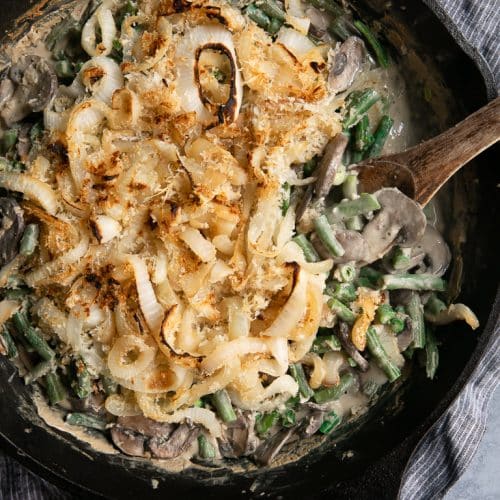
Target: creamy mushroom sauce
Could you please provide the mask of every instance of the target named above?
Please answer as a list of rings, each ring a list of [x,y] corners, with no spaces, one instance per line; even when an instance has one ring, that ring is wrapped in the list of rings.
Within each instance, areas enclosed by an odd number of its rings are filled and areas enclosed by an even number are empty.
[[[434,378],[438,357],[432,326],[463,318],[474,328],[478,323],[472,312],[462,304],[445,304],[445,283],[441,280],[450,262],[449,250],[440,233],[426,221],[419,207],[396,191],[384,190],[367,199],[373,208],[353,208],[352,202],[361,199],[348,168],[370,154],[384,116],[394,121],[377,154],[403,150],[421,139],[419,128],[413,117],[411,99],[399,67],[392,60],[386,69],[382,58],[354,27],[350,14],[328,13],[300,2],[264,2],[260,4],[241,3],[244,23],[256,30],[255,23],[265,29],[295,57],[325,42],[332,48],[322,53],[326,63],[322,73],[338,103],[345,134],[337,131],[319,154],[293,166],[299,180],[311,176],[311,182],[296,182],[282,217],[306,200],[302,216],[297,216],[297,229],[313,246],[313,257],[299,259],[293,246],[292,259],[307,268],[307,260],[326,262],[323,295],[322,330],[303,355],[291,365],[286,376],[297,381],[291,397],[253,412],[237,405],[238,398],[229,387],[236,413],[224,419],[222,404],[231,406],[231,400],[215,401],[209,392],[195,405],[220,414],[222,434],[216,438],[203,423],[190,416],[172,421],[130,410],[129,392],[122,388],[123,410],[105,411],[103,403],[108,394],[100,374],[89,369],[92,380],[90,393],[80,394],[78,373],[91,368],[77,353],[58,343],[43,312],[32,305],[41,297],[23,298],[23,273],[31,267],[33,258],[49,259],[46,248],[34,249],[22,212],[28,210],[31,231],[38,234],[32,220],[45,217],[18,196],[0,199],[3,221],[0,283],[4,288],[0,315],[12,336],[3,336],[1,346],[6,355],[12,355],[26,381],[39,380],[52,398],[50,372],[57,368],[65,380],[76,362],[76,378],[52,411],[45,400],[36,397],[39,414],[51,426],[69,433],[73,426],[76,438],[85,440],[84,426],[99,428],[121,451],[130,455],[170,459],[163,463],[174,471],[185,467],[191,457],[203,461],[250,456],[258,465],[279,464],[298,457],[319,441],[311,435],[327,436],[342,433],[342,426],[364,414],[385,390],[408,375],[414,350],[421,349],[429,378]],[[48,49],[46,39],[69,15],[39,19],[27,35],[8,48],[0,96],[3,137],[2,172],[22,172],[26,169],[45,181],[48,174],[38,159],[56,144],[45,113],[46,134],[33,132],[36,113],[54,106],[54,74],[46,65],[58,70],[58,85],[70,85],[90,55],[80,51],[75,61]],[[230,93],[246,82],[234,83],[239,70],[231,62],[231,53],[211,42],[197,57],[201,63],[198,72],[205,117],[234,98],[236,102],[219,114],[228,122],[236,119],[239,99]],[[32,313],[34,324],[40,319],[43,338],[58,351],[58,361],[46,368],[41,360],[25,350],[30,341],[18,320],[7,321],[22,308]],[[78,5],[75,28],[78,37],[93,23],[106,23],[98,2],[87,10]],[[347,130],[344,123],[361,104],[354,101],[369,88],[377,96],[375,105],[368,106]],[[135,2],[103,2],[111,13],[126,20],[138,14]],[[340,18],[353,31],[345,43],[327,30],[331,21]],[[114,58],[125,67],[131,60],[122,59],[127,46],[98,33],[102,45],[113,42]],[[104,235],[115,230],[112,221],[99,220],[93,228],[94,236],[104,244]],[[169,2],[141,2],[139,7],[151,13],[163,8],[175,17]],[[7,182],[5,175],[0,181],[2,187],[23,193],[24,184]],[[326,236],[316,220],[328,212]],[[370,123],[368,131],[360,131],[359,118],[366,116]],[[91,94],[101,75],[95,74],[87,84]],[[356,148],[356,139],[364,133],[369,145]],[[30,123],[30,134],[22,134],[22,119]],[[278,375],[263,374],[263,380],[269,385]],[[319,165],[308,174],[302,173],[311,166],[311,159]],[[211,16],[199,21],[201,25],[216,22]],[[27,153],[22,153],[21,140],[29,141]],[[99,437],[99,451],[110,452]],[[350,58],[358,59],[359,68],[350,66]],[[18,354],[13,354],[11,341],[18,343]],[[27,189],[24,198],[38,200]],[[428,206],[427,214],[435,214],[436,210]],[[349,299],[350,287],[354,287],[355,295]],[[90,98],[84,93],[75,102]],[[36,338],[32,347],[40,353]],[[25,53],[36,57],[31,59],[22,58]],[[367,243],[362,237],[377,239]],[[352,259],[342,256],[352,251]],[[55,107],[56,115],[65,109]],[[283,445],[287,453],[278,454]],[[423,326],[424,308],[427,326]],[[341,253],[334,247],[340,242]],[[188,3],[181,10],[190,11]]]

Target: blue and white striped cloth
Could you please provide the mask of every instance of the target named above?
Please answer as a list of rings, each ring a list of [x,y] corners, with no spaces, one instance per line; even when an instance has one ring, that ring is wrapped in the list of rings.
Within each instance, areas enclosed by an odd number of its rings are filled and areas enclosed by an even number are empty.
[[[399,496],[400,500],[428,500],[441,497],[460,476],[473,458],[485,430],[488,404],[500,377],[500,324],[489,326],[496,329],[482,362],[465,388],[446,414],[440,419],[415,451],[404,475]],[[500,0],[423,0],[434,10],[466,52],[475,60],[486,79],[490,97],[496,96],[500,89]],[[70,496],[32,474],[10,458],[0,455],[0,500],[70,500]],[[495,309],[500,312],[500,296]]]

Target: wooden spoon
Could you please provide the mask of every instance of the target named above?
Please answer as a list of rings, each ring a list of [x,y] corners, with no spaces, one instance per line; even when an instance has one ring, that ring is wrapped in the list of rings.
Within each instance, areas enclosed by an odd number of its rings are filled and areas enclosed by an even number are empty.
[[[359,173],[360,186],[363,192],[373,192],[383,187],[396,187],[423,206],[427,204],[441,187],[462,167],[486,149],[500,140],[500,96],[452,128],[436,137],[403,152],[365,161],[356,167]]]

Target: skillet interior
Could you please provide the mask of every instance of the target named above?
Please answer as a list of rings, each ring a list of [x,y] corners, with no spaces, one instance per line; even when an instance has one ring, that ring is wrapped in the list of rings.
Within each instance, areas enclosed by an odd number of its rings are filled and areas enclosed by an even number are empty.
[[[116,456],[111,457],[99,454],[70,436],[57,434],[41,422],[30,403],[31,396],[17,377],[11,377],[15,370],[4,360],[0,360],[0,393],[3,401],[0,407],[1,433],[9,450],[18,454],[18,458],[44,477],[79,492],[78,486],[86,489],[85,499],[93,492],[112,497],[128,498],[142,494],[155,498],[167,494],[200,494],[207,498],[257,497],[271,498],[320,497],[327,493],[338,498],[395,498],[403,468],[416,443],[454,398],[478,362],[484,346],[493,330],[493,324],[474,335],[463,324],[455,324],[442,330],[442,337],[449,340],[441,347],[441,364],[436,382],[430,383],[417,371],[411,381],[397,396],[397,400],[404,403],[396,416],[390,418],[382,414],[372,414],[370,422],[351,437],[332,447],[324,447],[297,462],[269,470],[236,475],[227,470],[186,471],[180,475],[171,475],[143,461]],[[394,6],[384,21],[404,32],[402,38],[409,48],[414,47],[426,63],[426,76],[407,67],[408,80],[414,83],[417,90],[425,78],[449,89],[449,99],[446,103],[450,124],[486,103],[486,94],[481,75],[423,3],[412,1],[402,10],[402,2],[392,2]],[[492,166],[498,163],[498,150],[481,156],[475,168],[470,167],[455,179],[451,192],[458,193],[473,220],[463,250],[465,277],[461,300],[473,308],[484,326],[492,307],[498,282],[499,267],[495,260],[500,250],[498,242],[494,238],[499,212],[495,197],[498,178]],[[426,116],[430,125],[426,132],[427,137],[446,125],[442,117],[429,106],[416,100],[414,109]],[[3,0],[6,15],[0,21],[0,28],[12,27],[12,19],[30,6],[29,1]],[[368,17],[380,17],[375,6],[385,2],[353,2]],[[464,214],[451,217],[450,224],[458,226],[464,223]],[[151,479],[159,480],[158,489],[152,490]],[[342,459],[348,449],[354,452],[352,458]],[[405,56],[400,59],[404,67],[408,65],[409,57]],[[498,317],[498,308],[492,312],[495,322]]]

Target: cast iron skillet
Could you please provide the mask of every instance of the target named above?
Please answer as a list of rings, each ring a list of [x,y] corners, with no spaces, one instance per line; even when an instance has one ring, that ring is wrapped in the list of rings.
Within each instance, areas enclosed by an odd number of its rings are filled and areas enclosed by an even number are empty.
[[[228,469],[188,470],[180,474],[170,474],[141,460],[99,454],[71,436],[51,430],[37,416],[30,402],[31,396],[8,362],[0,359],[0,433],[3,448],[36,473],[79,496],[90,498],[95,495],[121,499],[138,497],[159,498],[176,495],[205,498],[298,498],[379,499],[396,497],[404,469],[417,443],[449,406],[480,362],[485,348],[499,322],[500,300],[494,305],[499,279],[498,256],[500,252],[496,223],[499,219],[499,205],[496,200],[498,179],[494,166],[498,165],[498,151],[490,151],[456,178],[449,192],[465,197],[465,208],[450,223],[453,228],[462,225],[466,215],[471,217],[466,243],[462,246],[464,285],[460,299],[476,310],[482,326],[479,333],[473,333],[460,322],[442,329],[441,364],[436,381],[429,383],[419,370],[398,394],[395,414],[390,417],[373,411],[368,423],[352,435],[335,445],[325,446],[296,462],[277,468],[236,475]],[[366,16],[376,17],[399,31],[401,35],[390,38],[399,46],[402,39],[410,53],[395,55],[405,67],[414,48],[421,55],[433,81],[449,89],[450,99],[448,105],[454,123],[487,102],[485,78],[451,37],[429,8],[419,1],[412,0],[402,9],[402,1],[393,1],[391,10],[382,17],[376,6],[387,3],[380,0],[352,2]],[[3,15],[0,21],[1,32],[12,28],[16,18],[32,5],[28,0],[2,0]],[[415,102],[415,113],[426,113],[429,122],[428,137],[444,126],[426,103]],[[417,89],[423,86],[423,77],[408,69],[407,77]],[[152,480],[158,481],[156,490],[152,488]],[[347,458],[346,451],[352,451],[352,458]]]

